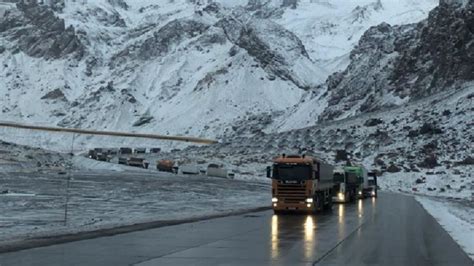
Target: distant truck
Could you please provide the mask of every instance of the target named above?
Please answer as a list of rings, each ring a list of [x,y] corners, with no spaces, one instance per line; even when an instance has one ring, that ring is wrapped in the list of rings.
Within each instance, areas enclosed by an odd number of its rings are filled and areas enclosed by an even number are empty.
[[[364,166],[360,165],[354,165],[352,166],[345,166],[344,169],[347,175],[354,175],[358,178],[359,182],[359,184],[356,190],[356,198],[365,198],[365,192],[368,188],[368,172],[366,168]]]
[[[127,165],[134,167],[138,167],[146,169],[148,169],[149,165],[149,162],[143,158],[132,157],[127,160]]]
[[[362,181],[357,174],[349,169],[349,171],[346,170],[346,167],[339,167],[334,170],[333,179],[334,185],[332,198],[333,202],[345,203],[354,201],[356,198]]]
[[[97,160],[97,152],[94,150],[89,150],[88,155],[88,156],[90,159]]]
[[[133,150],[130,148],[122,147],[119,149],[119,153],[122,154],[132,154]]]
[[[228,178],[228,173],[227,169],[223,168],[223,166],[216,164],[209,164],[207,168],[207,176],[215,177]]]
[[[312,213],[326,209],[330,209],[332,205],[333,173],[333,166],[313,157],[302,155],[291,155],[287,156],[284,154],[274,160],[272,166],[267,167],[267,177],[272,179],[272,206],[275,213],[290,211]]]
[[[105,162],[109,162],[111,161],[111,157],[106,154],[107,153],[97,153],[97,155],[96,160]]]
[[[150,151],[150,153],[160,153],[161,152],[161,148],[151,148]]]
[[[164,172],[175,172],[175,162],[170,160],[160,160],[158,161],[157,162],[157,170]]]
[[[181,174],[190,175],[196,175],[200,174],[200,170],[199,167],[191,165],[181,165],[179,169],[181,173]]]
[[[118,164],[127,165],[128,163],[128,158],[124,157],[119,157],[118,160]]]
[[[366,197],[377,197],[378,195],[378,191],[377,176],[376,172],[373,171],[368,173],[368,186],[364,192]]]
[[[107,153],[110,155],[117,155],[118,153],[118,149],[114,148],[111,148],[107,150]]]
[[[146,152],[146,148],[135,148],[134,151],[135,154],[145,154]]]

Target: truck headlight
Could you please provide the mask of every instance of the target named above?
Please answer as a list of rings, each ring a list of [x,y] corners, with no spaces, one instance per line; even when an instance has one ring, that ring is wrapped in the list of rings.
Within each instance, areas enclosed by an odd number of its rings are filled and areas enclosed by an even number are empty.
[[[358,194],[361,195],[362,195],[362,191],[359,191]]]
[[[371,194],[373,196],[375,196],[375,191],[372,191]]]
[[[313,198],[307,198],[306,201],[306,203],[313,203]]]
[[[278,198],[274,197],[273,196],[272,201],[273,203],[277,203],[278,202]]]
[[[338,198],[342,200],[344,200],[344,194],[342,193],[338,193]]]

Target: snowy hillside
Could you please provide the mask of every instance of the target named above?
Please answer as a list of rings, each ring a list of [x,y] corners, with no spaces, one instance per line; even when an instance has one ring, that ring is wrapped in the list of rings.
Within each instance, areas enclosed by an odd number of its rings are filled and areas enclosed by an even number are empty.
[[[321,84],[335,71],[341,71],[348,65],[350,52],[366,29],[383,21],[393,24],[417,22],[427,17],[429,11],[437,5],[437,0],[412,1],[338,0],[299,1],[297,5],[283,5],[282,1],[195,1],[187,0],[165,1],[98,0],[92,1],[54,0],[45,5],[17,5],[2,3],[1,8],[5,13],[0,19],[0,90],[1,120],[15,121],[72,127],[126,130],[167,134],[218,137],[238,134],[231,127],[251,118],[269,116],[276,121],[267,130],[300,128],[306,125],[305,119],[299,119],[297,124],[287,117],[290,112],[303,116],[310,112],[321,113],[327,104],[326,98],[310,106],[300,103],[309,97],[325,94],[326,90]]]

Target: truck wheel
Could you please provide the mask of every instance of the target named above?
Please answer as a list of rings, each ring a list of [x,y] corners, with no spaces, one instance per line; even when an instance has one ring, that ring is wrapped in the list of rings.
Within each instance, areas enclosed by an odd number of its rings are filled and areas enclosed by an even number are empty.
[[[331,192],[328,196],[327,200],[326,209],[326,210],[331,211],[332,209],[333,204],[332,199],[332,194]]]
[[[323,193],[317,193],[316,196],[316,201],[314,206],[316,211],[322,211],[324,208],[324,195],[321,194]]]

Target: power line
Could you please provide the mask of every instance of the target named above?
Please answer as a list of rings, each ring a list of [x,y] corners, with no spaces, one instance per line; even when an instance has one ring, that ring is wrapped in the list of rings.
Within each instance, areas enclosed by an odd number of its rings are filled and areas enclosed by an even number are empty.
[[[179,136],[170,136],[153,134],[141,133],[118,132],[116,131],[102,131],[79,129],[65,128],[53,127],[39,126],[22,124],[7,122],[0,122],[0,127],[4,127],[24,129],[53,132],[72,133],[82,134],[89,135],[96,135],[107,136],[120,137],[141,138],[162,140],[186,142],[202,144],[215,144],[219,142],[216,140],[206,139],[193,137]]]

